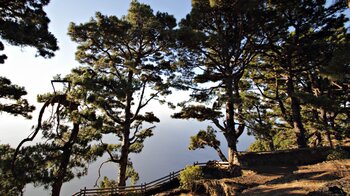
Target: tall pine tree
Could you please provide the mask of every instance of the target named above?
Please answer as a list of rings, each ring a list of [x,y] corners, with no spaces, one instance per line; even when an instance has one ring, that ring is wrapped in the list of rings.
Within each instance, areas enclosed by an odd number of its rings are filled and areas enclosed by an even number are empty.
[[[326,40],[333,36],[337,35],[336,29],[342,27],[347,19],[341,14],[346,7],[345,2],[336,3],[326,8],[326,1],[310,1],[296,0],[287,2],[271,1],[269,6],[270,16],[271,17],[269,27],[275,28],[275,31],[265,27],[265,31],[270,43],[269,50],[262,55],[258,62],[260,71],[257,71],[255,78],[264,78],[263,81],[259,80],[254,80],[264,97],[275,100],[279,105],[281,116],[294,130],[298,147],[302,148],[307,147],[308,135],[303,117],[302,106],[306,104],[303,98],[303,88],[307,80],[307,73],[316,69],[324,60],[326,56],[325,51],[321,51],[323,45],[320,40]]]
[[[38,101],[44,103],[38,117],[38,123],[30,137],[23,140],[19,145],[14,153],[14,157],[12,169],[18,187],[23,186],[28,183],[33,183],[36,185],[44,185],[45,189],[51,187],[51,192],[53,196],[59,196],[63,183],[70,181],[75,177],[80,177],[87,173],[88,165],[98,157],[103,155],[104,149],[104,145],[92,143],[101,138],[101,134],[98,130],[101,125],[101,119],[96,118],[94,111],[81,107],[79,103],[66,94],[54,94],[47,94],[38,96]],[[22,147],[26,142],[31,142],[37,135],[41,131],[43,141],[33,145]],[[44,114],[51,106],[51,115]]]
[[[153,135],[152,130],[154,126],[148,125],[159,121],[152,111],[146,110],[146,106],[152,101],[158,99],[162,95],[170,94],[164,76],[170,74],[171,68],[168,63],[171,52],[168,45],[172,30],[176,25],[176,19],[166,13],[154,13],[150,6],[132,0],[127,15],[120,18],[113,16],[105,16],[99,13],[87,23],[77,25],[71,24],[68,32],[72,40],[78,43],[78,50],[75,55],[79,62],[86,65],[73,70],[69,77],[73,83],[75,96],[84,100],[86,105],[96,110],[103,120],[102,133],[107,134],[112,134],[120,138],[114,144],[108,145],[107,151],[110,156],[109,160],[119,164],[119,173],[118,186],[125,186],[130,162],[129,154],[141,152],[144,140]],[[144,123],[148,123],[147,127],[143,129]]]
[[[240,81],[248,66],[259,52],[265,41],[262,35],[260,26],[262,18],[260,16],[264,4],[260,1],[246,1],[238,0],[230,1],[224,0],[220,1],[198,0],[192,2],[192,10],[180,24],[180,29],[178,34],[179,60],[179,68],[182,74],[178,81],[182,88],[192,90],[192,100],[194,103],[189,102],[182,104],[182,111],[173,115],[174,118],[193,118],[201,121],[208,120],[214,123],[218,130],[224,134],[228,144],[228,159],[231,164],[238,164],[237,142],[239,137],[243,132],[245,128],[243,116],[243,108],[241,96],[242,90]]]

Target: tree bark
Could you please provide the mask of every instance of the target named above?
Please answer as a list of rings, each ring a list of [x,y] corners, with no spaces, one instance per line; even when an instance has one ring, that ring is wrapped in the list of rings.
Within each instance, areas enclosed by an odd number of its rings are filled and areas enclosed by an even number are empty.
[[[239,165],[237,148],[236,144],[237,142],[237,138],[235,130],[234,115],[234,109],[233,80],[232,78],[228,78],[227,80],[226,78],[226,94],[227,98],[226,107],[226,130],[224,133],[224,135],[227,141],[228,145],[228,161],[230,165]]]
[[[296,136],[297,140],[297,144],[299,148],[305,148],[309,146],[307,146],[306,137],[306,131],[303,125],[302,121],[301,112],[300,103],[299,99],[295,96],[295,92],[294,87],[292,76],[289,76],[287,82],[287,91],[288,95],[291,99],[291,105],[293,122],[293,126]]]
[[[333,143],[331,138],[331,134],[329,130],[328,123],[327,113],[326,112],[324,108],[321,108],[321,114],[324,128],[327,138],[328,141],[331,148],[333,148]]]
[[[121,152],[120,160],[119,165],[119,173],[118,186],[125,186],[126,184],[126,171],[128,163],[129,145],[128,146],[129,140],[127,135],[127,138],[124,138],[123,144]],[[126,135],[125,133],[124,135]]]
[[[66,175],[67,169],[70,159],[72,152],[72,147],[76,140],[78,136],[79,130],[79,125],[78,123],[74,123],[71,135],[68,142],[64,145],[63,150],[63,154],[61,160],[61,162],[56,179],[53,184],[52,187],[52,196],[59,196],[64,179],[64,178]]]
[[[230,142],[227,143],[229,143],[228,146],[228,159],[229,159],[228,161],[230,165],[240,165],[238,154],[236,142],[237,142],[237,140],[235,137],[234,140]]]
[[[275,147],[273,142],[273,138],[269,138],[268,142],[269,146],[269,150],[271,151],[275,151]]]
[[[129,139],[130,131],[132,114],[131,113],[131,108],[133,92],[132,88],[133,72],[129,70],[128,77],[128,81],[129,87],[127,88],[126,99],[125,115],[125,119],[123,131],[123,137],[122,146],[119,164],[119,173],[118,186],[125,186],[126,184],[126,171],[128,163],[128,159],[130,143],[130,137]]]
[[[228,162],[227,158],[226,157],[218,146],[214,146],[213,148],[215,149],[218,155],[222,161],[227,162]]]
[[[73,121],[73,128],[70,136],[68,141],[64,144],[62,151],[61,163],[57,172],[57,177],[56,175],[55,180],[52,186],[52,196],[59,196],[64,179],[67,173],[67,170],[71,155],[72,155],[72,148],[76,141],[78,137],[80,123],[75,121]],[[69,109],[71,112],[79,110],[78,109],[78,104],[70,102],[64,96],[64,103],[65,107],[69,107]]]
[[[330,128],[331,130],[334,134],[336,140],[341,141],[342,141],[343,137],[339,130],[336,127],[335,119],[338,114],[339,113],[331,112],[330,115],[329,120],[330,124]]]

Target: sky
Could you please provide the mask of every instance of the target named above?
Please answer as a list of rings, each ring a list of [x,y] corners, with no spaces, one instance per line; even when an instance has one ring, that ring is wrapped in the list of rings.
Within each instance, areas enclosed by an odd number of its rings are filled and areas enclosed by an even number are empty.
[[[8,57],[4,64],[0,65],[0,75],[8,78],[15,84],[25,87],[28,93],[26,97],[30,103],[36,105],[37,109],[33,114],[33,120],[26,120],[22,117],[15,117],[2,112],[0,115],[0,143],[5,144],[9,144],[13,147],[16,147],[20,141],[28,136],[32,131],[31,127],[36,124],[36,121],[41,105],[36,103],[36,95],[53,91],[50,81],[55,75],[60,74],[63,76],[69,73],[72,68],[79,66],[79,63],[75,61],[74,54],[76,50],[76,44],[72,42],[67,34],[69,22],[82,23],[89,21],[94,16],[96,11],[106,15],[115,15],[119,17],[126,14],[130,0],[52,0],[45,9],[51,21],[49,29],[55,36],[58,40],[60,50],[55,53],[55,57],[49,59],[45,59],[41,57],[35,57],[36,49],[25,47],[26,48],[14,47],[6,44],[4,52]],[[173,112],[165,106],[160,106],[156,103],[152,103],[151,108],[159,108],[153,111],[161,119],[154,132],[154,136],[146,140],[144,149],[140,154],[132,155],[132,160],[135,168],[140,174],[140,183],[148,182],[166,175],[196,161],[203,162],[210,160],[217,160],[218,158],[214,150],[208,149],[193,151],[189,151],[187,148],[190,136],[194,135],[199,129],[205,129],[211,123],[207,122],[198,122],[194,120],[177,120],[169,118]],[[154,11],[159,11],[171,13],[179,20],[184,17],[191,9],[191,0],[141,0],[139,1],[150,5]],[[63,185],[62,190],[62,195],[70,195],[75,192],[84,187],[92,188],[95,182],[97,175],[97,169],[100,163],[108,157],[104,157],[95,163],[90,165],[88,175],[80,179],[75,179]],[[116,165],[108,165],[102,169],[102,175],[106,175],[110,178],[116,178],[117,174],[117,169]],[[27,185],[25,195],[47,195],[50,193],[39,188],[35,188],[31,185]],[[239,150],[245,150],[254,139],[245,135],[240,138],[238,146]],[[187,97],[182,93],[178,92],[170,96],[169,99],[175,99]],[[226,154],[226,144],[222,136],[218,137],[222,142],[223,150]],[[30,144],[40,141],[40,137],[37,137],[35,141]]]

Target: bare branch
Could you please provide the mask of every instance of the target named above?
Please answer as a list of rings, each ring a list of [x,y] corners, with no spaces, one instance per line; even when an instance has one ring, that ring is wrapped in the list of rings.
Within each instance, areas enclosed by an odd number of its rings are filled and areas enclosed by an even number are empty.
[[[142,122],[138,123],[133,134],[133,135],[130,139],[130,141],[133,141],[136,137],[136,135],[139,131],[139,129],[142,123],[140,123]]]
[[[112,153],[108,150],[108,144],[106,144],[101,140],[100,139],[101,144],[106,146],[105,151],[106,149],[106,151],[109,155],[110,156],[110,160],[109,161],[117,163],[120,163],[120,159],[115,159],[115,158]]]
[[[37,122],[37,126],[34,131],[34,132],[30,134],[32,136],[29,136],[25,139],[22,140],[17,147],[13,156],[12,162],[11,165],[12,165],[11,169],[14,176],[16,179],[15,165],[16,159],[20,149],[24,143],[31,141],[35,138],[39,131],[42,127],[42,118],[44,114],[46,108],[51,104],[62,102],[66,100],[66,95],[57,95],[55,96],[49,100],[46,101],[42,107],[39,113],[39,117]]]
[[[112,114],[107,108],[103,107],[103,109],[106,113],[108,117],[109,117],[114,121],[121,125],[125,124],[117,117]]]
[[[146,87],[146,80],[145,82],[144,80],[143,85],[140,97],[139,103],[135,113],[134,117],[135,119],[136,115],[137,117],[141,109],[142,103],[143,100]]]
[[[139,111],[147,105],[148,105],[148,103],[156,97],[157,97],[160,92],[159,90],[158,92],[154,93],[147,101],[139,106],[138,109],[137,113],[139,113]],[[134,122],[134,121],[137,117],[136,113],[131,119],[131,123]]]
[[[276,100],[276,98],[271,97],[263,93],[263,92],[259,86],[257,84],[256,86],[262,96],[269,99],[274,100]]]
[[[95,187],[99,186],[97,185],[99,178],[100,180],[101,174],[101,169],[103,166],[105,164],[109,162],[113,162],[111,160],[107,160],[107,161],[102,162],[100,166],[99,165],[98,174],[98,178],[96,179],[94,187]]]
[[[142,138],[140,138],[136,136],[133,141],[130,142],[130,146],[131,145],[137,142],[139,138],[140,139]],[[155,126],[151,126],[153,127],[150,127],[144,130],[148,131],[146,130],[151,130],[155,128]],[[144,140],[142,140],[142,141],[143,141]]]
[[[245,128],[245,124],[239,124],[239,125],[237,129],[238,131],[236,132],[236,136],[238,139],[239,135],[240,137],[243,132]]]
[[[221,125],[217,119],[212,119],[212,121],[215,125],[217,127],[223,132],[227,132],[226,131],[225,127]]]

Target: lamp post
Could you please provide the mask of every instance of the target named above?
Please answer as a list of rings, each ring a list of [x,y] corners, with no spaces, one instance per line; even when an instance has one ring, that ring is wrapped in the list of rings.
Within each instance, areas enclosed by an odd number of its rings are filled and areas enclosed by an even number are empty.
[[[69,91],[71,86],[71,82],[67,80],[51,80],[51,84],[53,88],[54,92],[55,95],[60,92],[63,92],[64,88],[66,88],[66,91],[62,94],[65,94]],[[63,90],[56,92],[56,90],[58,84],[62,84],[60,85],[62,89]],[[56,85],[56,88],[55,87]]]

